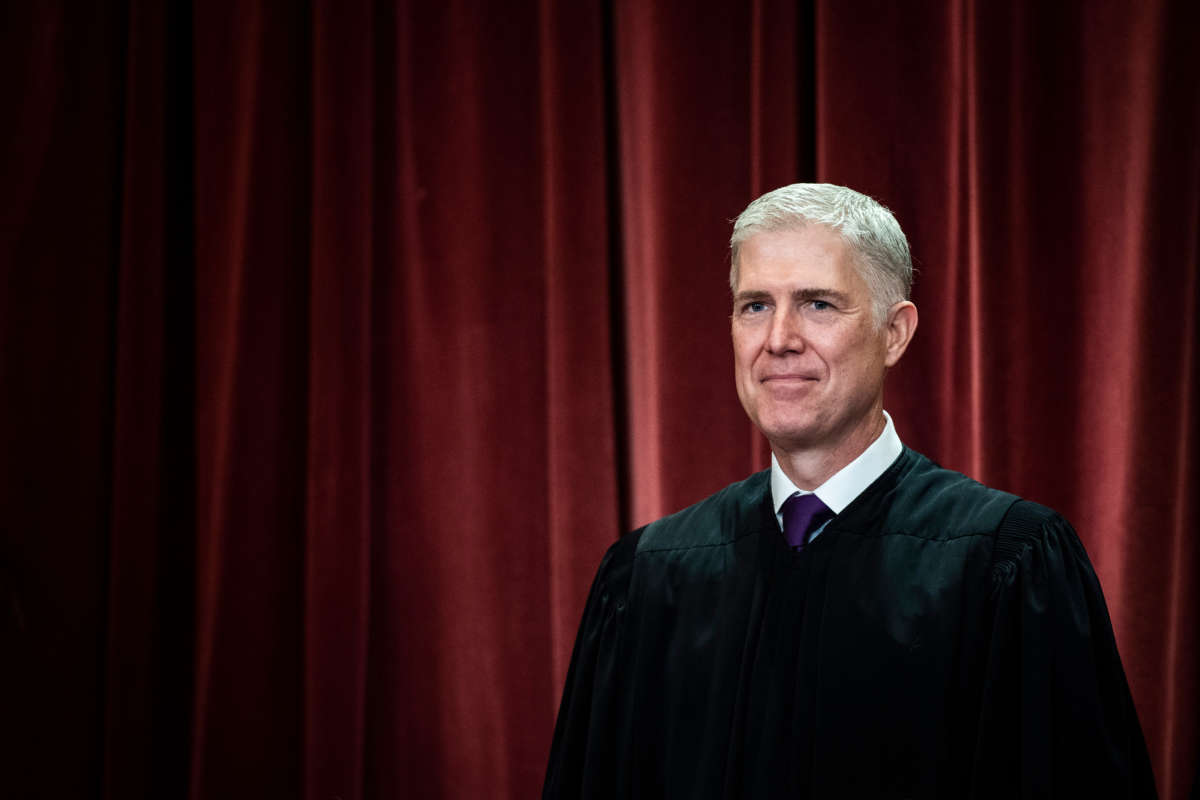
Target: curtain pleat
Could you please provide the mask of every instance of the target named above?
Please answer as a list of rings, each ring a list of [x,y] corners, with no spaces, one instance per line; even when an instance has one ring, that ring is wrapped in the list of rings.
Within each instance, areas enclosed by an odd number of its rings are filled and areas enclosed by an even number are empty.
[[[540,164],[542,185],[540,233],[544,301],[546,469],[545,503],[549,533],[547,544],[548,592],[552,660],[546,702],[555,711],[582,609],[581,600],[592,577],[594,557],[621,531],[616,440],[614,371],[621,355],[614,351],[613,320],[619,313],[611,292],[613,256],[609,251],[611,191],[607,160],[604,37],[604,10],[599,3],[566,5],[546,0],[539,3]]]
[[[378,96],[375,85],[377,56],[374,13],[371,2],[317,2],[312,7],[311,220],[308,285],[308,380],[303,612],[304,628],[303,784],[306,798],[362,797],[370,620],[372,515],[376,495],[371,452],[376,433],[374,397],[375,315],[387,309],[373,304],[374,275],[391,265],[378,262],[373,244],[378,224],[374,180],[375,169],[388,165],[377,158],[374,118]]]
[[[626,476],[631,528],[691,503],[751,471],[743,416],[732,383],[732,361],[728,335],[727,224],[749,200],[750,169],[749,112],[751,88],[750,8],[731,6],[697,14],[692,4],[677,2],[616,4],[614,11],[620,183],[625,390],[623,401],[628,421]],[[694,325],[696,319],[712,321],[709,325]]]
[[[304,779],[303,743],[306,565],[310,558],[330,556],[306,553],[308,452],[310,376],[321,369],[309,349],[310,300],[312,148],[315,135],[307,121],[316,102],[312,98],[310,25],[307,18],[257,3],[197,4],[193,10],[195,147],[196,479],[196,583],[194,704],[190,772],[191,796],[300,795]],[[339,696],[338,708],[354,702]]]
[[[0,100],[18,113],[5,129],[0,217],[0,519],[1,683],[16,720],[1,749],[18,796],[373,797],[530,797],[537,793],[579,617],[599,557],[622,532],[683,507],[767,464],[768,449],[737,403],[728,335],[728,222],[760,192],[794,180],[831,180],[871,193],[895,211],[914,248],[920,327],[884,398],[904,442],[956,470],[1054,507],[1074,522],[1100,576],[1163,796],[1184,797],[1195,779],[1200,555],[1195,529],[1200,152],[1200,66],[1191,9],[1184,2],[1039,4],[936,0],[909,4],[756,1],[741,7],[668,2],[216,3],[6,8],[0,27]]]
[[[108,558],[114,521],[139,514],[113,498],[113,455],[118,446],[123,464],[147,463],[142,444],[130,447],[127,413],[115,431],[117,338],[138,324],[136,309],[117,319],[121,267],[140,258],[133,245],[122,248],[125,122],[127,18],[98,3],[48,3],[36,6],[7,5],[0,13],[0,101],[8,112],[0,129],[0,266],[0,581],[0,765],[12,794],[77,796],[101,785],[105,767],[104,731],[109,676],[122,673],[123,664],[106,665]],[[120,634],[132,638],[147,621],[132,618]],[[136,548],[140,532],[128,531],[119,549]],[[135,685],[139,678],[127,667],[123,672]],[[129,366],[143,354],[132,354],[122,365]]]

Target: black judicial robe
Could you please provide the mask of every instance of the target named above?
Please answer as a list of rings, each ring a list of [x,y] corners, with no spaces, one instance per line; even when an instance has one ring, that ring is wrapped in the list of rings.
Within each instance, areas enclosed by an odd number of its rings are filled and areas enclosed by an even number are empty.
[[[1052,510],[976,483],[908,449],[801,553],[791,551],[777,528],[766,470],[622,538],[605,555],[587,602],[559,713],[544,790],[544,798],[917,798],[1152,797],[1155,792],[1149,761],[1096,576],[1073,529]]]

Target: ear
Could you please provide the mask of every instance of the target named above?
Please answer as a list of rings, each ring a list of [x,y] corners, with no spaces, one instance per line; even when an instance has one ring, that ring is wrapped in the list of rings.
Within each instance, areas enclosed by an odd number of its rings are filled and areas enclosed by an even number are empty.
[[[885,365],[889,368],[895,365],[903,355],[916,330],[918,323],[918,314],[916,306],[910,301],[905,300],[895,304],[889,309],[885,327],[887,347],[885,357]]]

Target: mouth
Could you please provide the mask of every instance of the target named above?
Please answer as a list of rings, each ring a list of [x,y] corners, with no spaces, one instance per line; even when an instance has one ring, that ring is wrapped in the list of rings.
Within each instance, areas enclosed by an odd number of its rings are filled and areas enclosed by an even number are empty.
[[[760,379],[760,383],[784,383],[782,384],[816,382],[820,379],[815,375],[803,373],[782,373],[767,375]]]

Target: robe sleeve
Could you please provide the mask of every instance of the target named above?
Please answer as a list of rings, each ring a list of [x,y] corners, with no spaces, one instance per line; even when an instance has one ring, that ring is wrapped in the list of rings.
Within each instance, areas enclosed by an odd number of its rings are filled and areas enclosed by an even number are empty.
[[[627,673],[621,661],[622,637],[634,558],[641,529],[624,536],[610,548],[602,560],[589,595],[576,640],[557,719],[542,798],[567,798],[614,797],[628,770],[617,761],[625,757],[622,742],[628,741],[631,714],[626,706],[628,696],[621,684]]]
[[[1044,797],[1155,797],[1155,787],[1149,759],[1097,577],[1074,530],[1062,517],[1037,504],[1021,501],[1014,505],[997,538],[992,574],[993,621],[979,713],[971,797],[1039,798]]]

